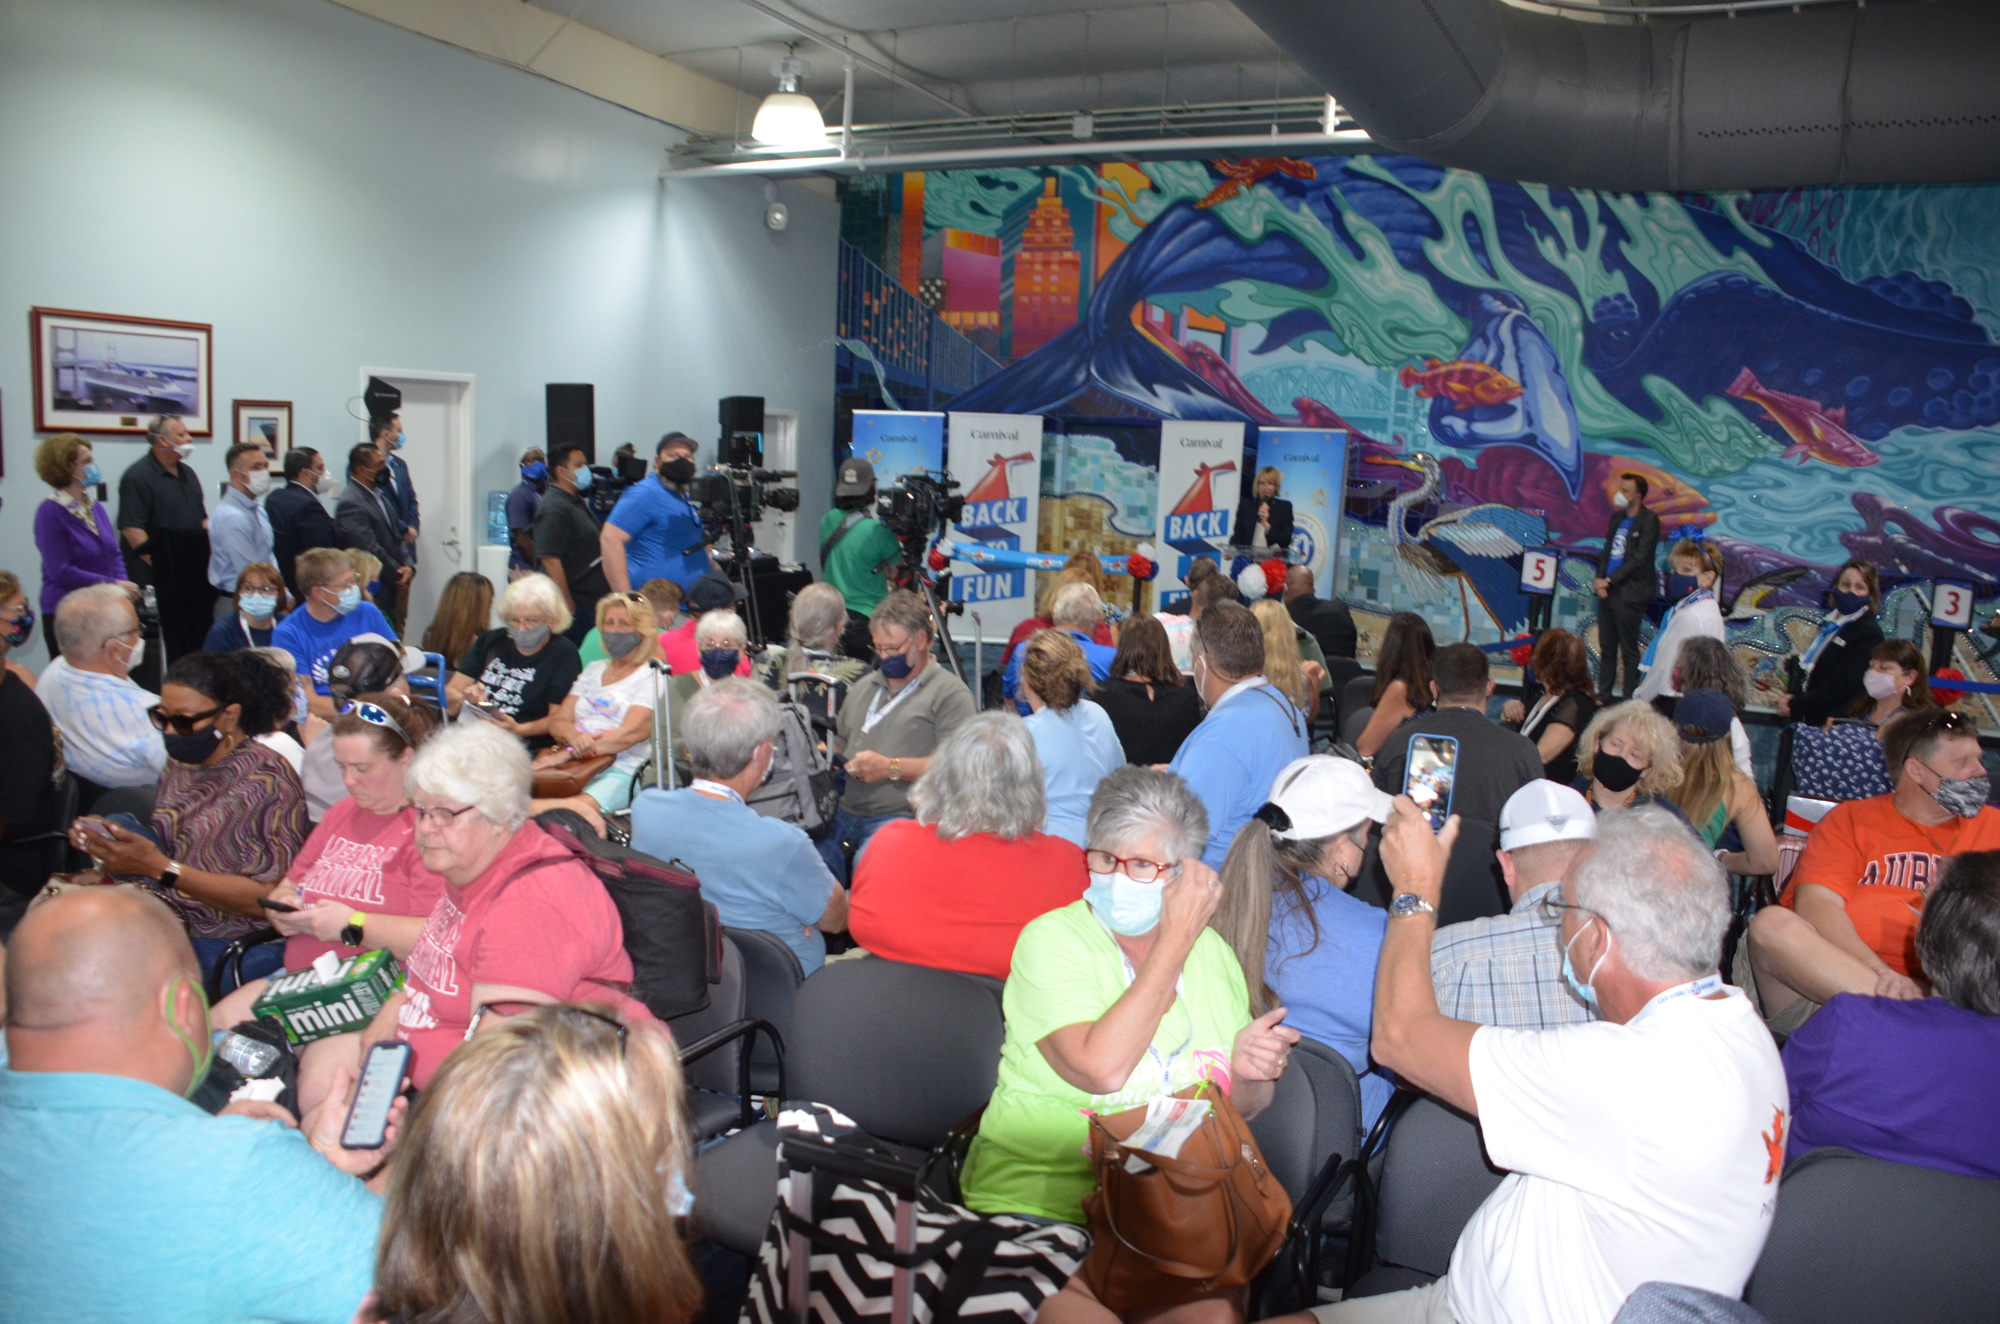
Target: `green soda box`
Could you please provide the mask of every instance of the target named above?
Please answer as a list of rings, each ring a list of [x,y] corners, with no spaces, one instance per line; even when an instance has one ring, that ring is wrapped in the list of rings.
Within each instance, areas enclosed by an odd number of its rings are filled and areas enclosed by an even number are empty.
[[[292,1044],[300,1045],[338,1034],[363,1030],[403,982],[403,971],[388,949],[374,949],[342,961],[328,980],[313,967],[276,976],[252,1005],[252,1015],[276,1021]]]

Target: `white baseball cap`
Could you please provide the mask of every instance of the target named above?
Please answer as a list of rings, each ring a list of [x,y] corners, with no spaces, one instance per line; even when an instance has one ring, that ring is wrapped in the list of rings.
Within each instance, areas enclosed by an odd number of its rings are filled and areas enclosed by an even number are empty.
[[[1267,804],[1255,815],[1270,827],[1273,837],[1284,840],[1314,840],[1349,831],[1364,821],[1384,822],[1391,811],[1391,797],[1375,787],[1366,771],[1353,761],[1329,755],[1315,755],[1292,761],[1276,776]]]
[[[1570,787],[1547,779],[1537,779],[1527,783],[1512,794],[1504,805],[1500,815],[1500,849],[1510,851],[1533,845],[1562,840],[1594,840],[1597,834],[1595,813],[1583,795]]]

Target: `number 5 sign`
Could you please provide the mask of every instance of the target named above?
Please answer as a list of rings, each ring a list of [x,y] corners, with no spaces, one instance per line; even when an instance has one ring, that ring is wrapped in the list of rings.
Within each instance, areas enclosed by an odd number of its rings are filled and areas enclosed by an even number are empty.
[[[1519,590],[1529,594],[1552,595],[1556,592],[1559,554],[1553,547],[1524,549]]]
[[[1974,592],[1971,583],[1947,581],[1935,581],[1933,588],[1931,623],[1934,629],[1968,630],[1971,624],[1974,608]]]

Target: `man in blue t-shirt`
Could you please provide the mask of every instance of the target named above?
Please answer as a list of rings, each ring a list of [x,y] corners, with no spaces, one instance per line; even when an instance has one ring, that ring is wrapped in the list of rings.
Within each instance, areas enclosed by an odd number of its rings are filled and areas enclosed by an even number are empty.
[[[328,684],[327,667],[333,655],[356,634],[374,633],[392,641],[398,637],[383,614],[371,603],[361,600],[359,576],[344,552],[320,547],[299,554],[295,569],[303,602],[273,632],[272,645],[290,652],[299,675],[310,678],[314,691],[307,700],[312,711],[327,721],[337,715]]]
[[[637,585],[659,577],[670,580],[685,590],[710,567],[703,526],[686,493],[697,472],[694,458],[698,443],[676,431],[662,438],[656,450],[656,476],[636,482],[620,497],[599,535],[603,572],[613,591],[630,592]]]
[[[1235,835],[1268,797],[1278,775],[1289,763],[1309,753],[1308,723],[1298,709],[1262,675],[1265,661],[1262,628],[1253,612],[1235,602],[1220,602],[1204,610],[1193,631],[1194,680],[1209,713],[1179,748],[1168,769],[1184,778],[1208,811],[1209,833],[1203,861],[1218,869]]]
[[[295,1128],[276,1103],[235,1103],[213,1117],[186,1100],[211,1063],[208,1010],[196,957],[174,912],[135,887],[91,888],[50,899],[23,917],[8,948],[7,1068],[0,1073],[0,1317],[12,1324],[141,1319],[163,1324],[256,1319],[346,1324],[371,1286],[382,1201],[361,1179],[380,1189],[390,1149],[346,1150],[339,1142],[354,1083],[351,1071],[338,1074],[331,1094]]]

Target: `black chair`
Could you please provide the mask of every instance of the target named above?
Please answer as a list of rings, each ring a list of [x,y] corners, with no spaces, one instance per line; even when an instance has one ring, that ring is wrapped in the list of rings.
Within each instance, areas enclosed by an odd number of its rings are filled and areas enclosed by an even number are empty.
[[[893,1151],[915,1158],[940,1147],[983,1109],[995,1086],[1004,1031],[999,1009],[989,990],[958,974],[873,957],[828,963],[803,983],[793,1010],[786,1059],[792,1097],[834,1107]],[[696,1191],[711,1241],[738,1254],[755,1255],[776,1200],[775,1124],[766,1120],[707,1149],[697,1158]]]
[[[775,934],[764,930],[724,927],[725,936],[736,946],[742,958],[746,997],[744,1016],[767,1023],[782,1041],[789,1043],[794,1002],[805,977],[797,954]],[[761,1039],[751,1047],[750,1076],[752,1088],[761,1095],[782,1097],[779,1056],[773,1045]]]
[[[669,1019],[668,1024],[682,1052],[690,1124],[698,1141],[720,1135],[733,1127],[752,1123],[752,1093],[747,1076],[749,1047],[758,1037],[746,1031],[720,1040],[698,1056],[692,1051],[713,1036],[753,1022],[746,1015],[746,990],[743,958],[735,943],[724,936],[721,982],[711,987],[709,1007]],[[732,1043],[734,1052],[719,1051]]]
[[[87,813],[101,817],[120,812],[130,813],[140,824],[149,823],[153,814],[157,789],[155,785],[115,788],[104,792],[88,802]]]
[[[1993,1248],[2000,1237],[2000,1179],[1983,1179],[1863,1156],[1844,1149],[1819,1149],[1790,1163],[1781,1180],[1774,1223],[1744,1298],[1774,1324],[1859,1324],[1886,1320],[1906,1322],[1993,1320],[2000,1315],[2000,1257]],[[1965,1118],[1965,1125],[1992,1125],[1988,1119]]]
[[[1346,696],[1347,687],[1357,679],[1367,679],[1372,688],[1373,677],[1365,674],[1359,661],[1351,658],[1327,657],[1325,663],[1330,683],[1330,691],[1333,701],[1331,705],[1330,724],[1334,730],[1339,731],[1347,713]]]
[[[963,978],[969,980],[989,992],[997,1005],[1001,1006],[1004,1018],[1004,995],[1005,983],[1004,979],[982,974],[967,972],[956,972]]]
[[[1404,1091],[1391,1105],[1396,1115],[1384,1114],[1388,1123],[1381,1171],[1355,1265],[1365,1269],[1351,1285],[1348,1296],[1378,1295],[1422,1285],[1447,1273],[1458,1238],[1471,1216],[1507,1175],[1487,1160],[1477,1121],[1427,1096]]]
[[[1373,708],[1373,689],[1376,678],[1371,674],[1360,674],[1347,680],[1339,686],[1339,708],[1343,730],[1357,712]]]
[[[1348,1060],[1323,1044],[1303,1038],[1294,1048],[1287,1071],[1278,1079],[1271,1104],[1248,1123],[1267,1164],[1293,1201],[1294,1211],[1286,1243],[1257,1287],[1255,1316],[1260,1318],[1291,1309],[1304,1309],[1316,1304],[1325,1238],[1329,1232],[1344,1232],[1352,1213],[1362,1139],[1360,1124],[1362,1108],[1358,1079]]]

